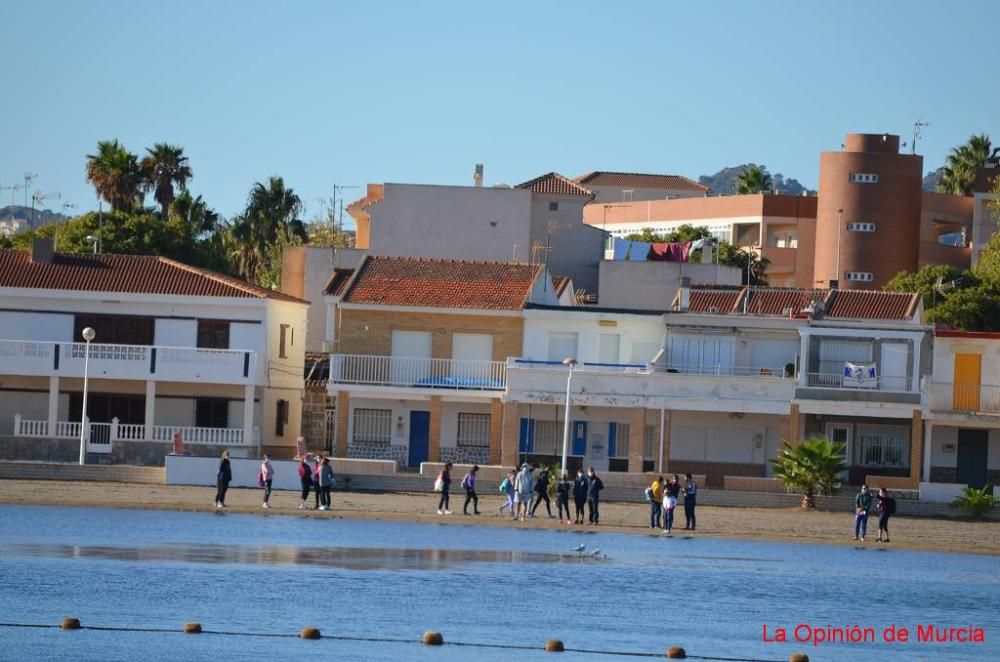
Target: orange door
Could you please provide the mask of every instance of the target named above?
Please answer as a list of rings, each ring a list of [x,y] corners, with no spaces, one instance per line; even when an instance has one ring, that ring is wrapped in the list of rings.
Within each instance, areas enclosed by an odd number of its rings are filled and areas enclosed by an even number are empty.
[[[961,354],[955,353],[954,359],[953,410],[979,411],[980,402],[981,354]]]

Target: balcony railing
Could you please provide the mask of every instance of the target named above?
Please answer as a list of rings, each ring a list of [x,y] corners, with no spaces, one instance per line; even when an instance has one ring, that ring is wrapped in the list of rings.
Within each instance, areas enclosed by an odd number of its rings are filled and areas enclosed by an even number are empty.
[[[821,388],[840,389],[856,391],[877,391],[912,392],[912,380],[908,377],[892,377],[878,376],[868,379],[858,379],[847,377],[838,373],[816,373],[810,372],[805,375],[806,386],[814,388]]]
[[[88,375],[101,378],[170,381],[191,381],[247,384],[258,383],[261,374],[259,354],[253,351],[184,347],[122,345],[90,343]],[[82,377],[87,350],[86,343],[0,340],[0,373],[8,375]]]
[[[1000,386],[969,383],[933,382],[931,392],[931,409],[937,411],[1000,414]]]
[[[217,428],[163,425],[123,424],[114,419],[110,423],[88,421],[86,438],[88,452],[109,452],[113,443],[145,441],[172,442],[175,432],[180,432],[184,445],[212,445],[245,446],[252,444],[254,440],[246,440],[243,428]],[[81,422],[57,421],[53,435],[49,433],[48,421],[26,419],[17,414],[14,421],[14,436],[36,438],[80,439]]]
[[[506,363],[502,361],[487,361],[385,356],[345,354],[333,354],[331,358],[330,384],[345,384],[487,391],[505,390],[506,385]]]
[[[793,378],[792,374],[785,373],[785,367],[737,366],[718,364],[669,364],[665,365],[590,363],[580,363],[574,369],[575,371],[616,373],[621,374],[676,374],[725,377],[759,377],[776,379]],[[569,369],[560,361],[544,361],[513,358],[508,360],[509,367],[557,370],[565,371]]]

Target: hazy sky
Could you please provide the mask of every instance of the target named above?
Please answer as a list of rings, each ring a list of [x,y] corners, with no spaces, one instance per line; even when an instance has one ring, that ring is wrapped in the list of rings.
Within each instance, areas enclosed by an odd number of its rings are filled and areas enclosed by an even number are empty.
[[[6,55],[0,137],[0,188],[20,181],[27,170],[38,175],[34,188],[56,193],[82,210],[96,208],[95,194],[84,178],[85,157],[101,139],[117,138],[135,153],[161,140],[184,146],[195,175],[189,187],[227,217],[241,210],[253,182],[281,174],[314,212],[335,183],[361,186],[370,181],[470,184],[475,162],[485,163],[487,184],[520,182],[552,170],[572,177],[594,169],[699,175],[751,160],[815,188],[820,150],[838,150],[845,132],[894,132],[910,142],[914,120],[930,121],[917,150],[925,156],[925,171],[938,167],[949,149],[975,132],[988,132],[1000,144],[1000,77],[993,52],[1000,18],[999,2],[469,2],[148,2],[5,0],[0,5],[0,34]],[[0,206],[10,203],[10,190],[0,192]]]

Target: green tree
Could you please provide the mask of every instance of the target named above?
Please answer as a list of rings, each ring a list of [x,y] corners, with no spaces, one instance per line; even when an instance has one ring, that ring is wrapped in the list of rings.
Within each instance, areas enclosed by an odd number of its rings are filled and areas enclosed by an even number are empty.
[[[280,271],[281,255],[285,246],[303,243],[308,237],[303,223],[298,217],[302,209],[301,201],[291,188],[286,187],[281,177],[271,177],[266,184],[256,183],[250,193],[245,211],[233,220],[227,229],[223,242],[231,259],[239,274],[248,281],[267,287],[277,287],[280,283]]]
[[[979,489],[967,486],[963,489],[963,493],[951,503],[951,507],[960,509],[961,511],[974,517],[980,517],[1000,504],[1000,499],[993,495],[992,490],[992,485],[987,485]]]
[[[766,270],[771,260],[762,257],[754,251],[737,247],[728,243],[721,243],[719,247],[719,263],[739,268],[742,275],[742,282],[751,286],[767,286]]]
[[[188,180],[192,178],[193,174],[187,158],[183,153],[183,148],[165,143],[157,143],[151,148],[147,148],[147,155],[142,160],[140,166],[143,183],[145,189],[153,192],[154,197],[161,207],[161,218],[166,221],[175,196],[175,184],[180,191],[185,191]]]
[[[220,228],[220,217],[215,211],[208,207],[201,196],[193,197],[189,190],[185,190],[174,199],[170,206],[169,219],[175,219],[185,226],[193,238],[202,237],[213,234]]]
[[[748,194],[767,193],[772,191],[773,187],[771,177],[763,167],[752,164],[744,168],[737,181],[737,193],[742,194]]]
[[[947,157],[938,186],[938,191],[955,195],[969,196],[973,194],[973,188],[978,170],[990,157],[995,157],[999,150],[993,150],[989,136],[985,134],[972,135],[966,143],[953,148]]]
[[[343,230],[336,216],[335,200],[330,199],[322,211],[311,219],[306,225],[306,231],[309,245],[318,247],[341,248],[348,248],[353,247],[353,238],[352,234]]]
[[[979,285],[979,279],[968,270],[963,270],[947,265],[925,265],[916,272],[902,271],[895,276],[882,288],[886,291],[914,293],[922,295],[925,312],[929,313],[934,310],[936,306],[947,298],[948,294],[958,289],[964,289]],[[943,287],[937,287],[940,281]]]
[[[845,445],[832,442],[824,436],[813,436],[794,446],[786,442],[776,458],[770,460],[774,468],[774,474],[786,487],[799,491],[803,495],[801,505],[803,509],[815,509],[815,494],[830,495],[838,493],[841,486],[841,476],[847,468],[845,461]]]
[[[712,236],[707,227],[701,226],[693,226],[689,224],[684,224],[673,230],[666,233],[658,233],[651,228],[643,228],[640,233],[634,233],[627,236],[628,239],[650,243],[666,242],[692,241]]]
[[[98,142],[98,148],[95,154],[87,155],[86,172],[87,179],[95,188],[97,194],[110,204],[114,211],[127,212],[140,205],[143,199],[143,179],[137,156],[129,152],[115,140]]]

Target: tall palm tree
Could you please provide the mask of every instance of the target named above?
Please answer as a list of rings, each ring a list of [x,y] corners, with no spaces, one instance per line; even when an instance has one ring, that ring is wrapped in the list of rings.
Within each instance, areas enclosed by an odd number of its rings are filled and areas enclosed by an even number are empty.
[[[946,159],[946,164],[942,169],[942,174],[937,187],[939,192],[967,196],[972,195],[977,172],[989,158],[995,157],[1000,149],[992,149],[990,138],[985,134],[971,135],[966,143],[953,148]]]
[[[845,444],[832,442],[824,436],[816,436],[804,440],[796,447],[786,442],[776,458],[770,460],[774,467],[774,476],[783,482],[784,486],[800,491],[803,495],[801,505],[803,509],[815,509],[815,496],[817,492],[824,495],[836,494],[841,486],[841,475],[847,468],[845,461]]]
[[[129,152],[116,140],[98,141],[98,148],[95,154],[87,155],[86,174],[87,179],[94,187],[99,196],[108,202],[115,211],[128,212],[141,202],[143,197],[141,172],[137,156]]]
[[[205,203],[201,195],[194,197],[189,190],[185,190],[172,201],[170,208],[170,217],[180,220],[189,231],[192,237],[213,233],[219,228],[219,215]]]
[[[753,194],[771,191],[773,187],[771,177],[762,167],[751,164],[744,169],[737,181],[737,192],[740,194]]]
[[[275,262],[280,262],[280,252],[283,247],[296,240],[306,241],[308,237],[303,222],[298,217],[302,210],[302,202],[292,189],[286,187],[281,177],[271,177],[266,184],[257,182],[251,190],[245,211],[228,227],[230,253],[243,277],[250,281],[269,286],[275,284],[276,278]]]
[[[182,192],[186,190],[187,181],[194,176],[188,162],[188,158],[183,155],[183,148],[165,143],[157,143],[151,148],[147,148],[147,155],[142,159],[141,166],[145,189],[153,191],[154,197],[161,207],[161,218],[166,221],[170,207],[175,197],[174,185]]]

